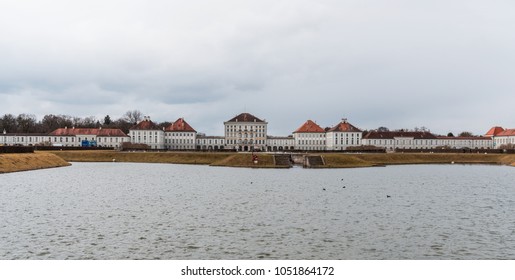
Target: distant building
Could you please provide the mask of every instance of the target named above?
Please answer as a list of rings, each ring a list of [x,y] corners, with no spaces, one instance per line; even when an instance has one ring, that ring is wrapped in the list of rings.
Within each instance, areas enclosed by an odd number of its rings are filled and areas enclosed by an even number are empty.
[[[479,136],[467,137],[455,137],[441,136],[437,136],[437,142],[436,147],[447,147],[453,149],[465,149],[463,148],[472,149],[486,149],[493,148],[493,141],[491,137],[483,137]]]
[[[209,151],[216,150],[223,150],[225,147],[225,138],[221,136],[207,136],[203,134],[198,134],[196,140],[196,149],[199,150],[205,150]]]
[[[283,151],[294,150],[295,148],[295,141],[292,135],[285,137],[267,136],[266,144],[267,148],[266,150],[269,151]]]
[[[180,118],[165,128],[165,148],[171,150],[196,150],[196,140],[197,132],[182,118]]]
[[[119,129],[113,128],[66,128],[59,128],[48,134],[48,143],[55,146],[73,146],[77,147],[84,146],[92,146],[105,147],[120,148],[122,143],[131,141],[129,137]]]
[[[362,143],[365,146],[373,146],[385,148],[388,151],[393,151],[398,148],[401,149],[429,149],[437,146],[437,137],[429,132],[415,132],[393,131],[382,132],[378,131],[371,131],[363,136]]]
[[[151,149],[184,150],[220,150],[243,151],[339,151],[346,150],[351,147],[368,146],[384,148],[388,151],[395,151],[395,149],[432,149],[439,148],[462,149],[488,149],[492,148],[501,149],[515,147],[515,129],[505,129],[499,126],[492,127],[484,136],[462,137],[437,136],[427,131],[371,131],[364,134],[361,130],[344,119],[333,127],[323,128],[311,120],[305,122],[289,136],[267,136],[267,122],[249,113],[240,113],[224,123],[224,136],[208,136],[198,132],[181,117],[166,127],[160,127],[151,121],[150,117],[146,116],[142,121],[130,128],[128,136],[117,128],[59,128],[48,134],[34,133],[8,133],[4,130],[0,137],[0,145],[14,145],[33,146],[37,145],[68,146],[92,146],[121,148],[123,142],[130,142],[134,144],[145,144]]]
[[[342,121],[335,126],[331,128],[326,132],[327,146],[327,150],[345,150],[349,147],[361,146],[362,131],[351,124],[347,122],[347,119],[342,119]]]
[[[129,129],[129,135],[132,143],[140,144],[144,144],[148,145],[152,149],[165,149],[165,135],[164,128],[161,128],[151,121],[149,116],[145,116],[143,121],[140,122]]]
[[[362,142],[364,146],[374,146],[384,148],[388,151],[393,151],[396,149],[433,149],[438,148],[461,149],[487,149],[492,148],[492,139],[489,137],[459,137],[437,136],[429,132],[415,132],[393,131],[384,132],[372,131],[364,135]]]
[[[493,147],[497,149],[502,148],[511,148],[515,147],[515,129],[505,129],[501,127],[495,126],[497,127],[492,127],[485,135],[485,136],[492,137],[493,141]]]
[[[324,129],[319,126],[314,122],[310,120],[308,120],[303,124],[296,130],[293,133],[295,148],[297,150],[326,150],[326,133]]]
[[[34,133],[7,133],[5,128],[0,136],[0,145],[12,146],[15,145],[29,146],[44,145],[45,141],[48,144],[49,140],[48,134]]]
[[[266,146],[267,132],[267,122],[256,117],[248,113],[242,113],[225,122],[224,121],[225,143],[226,149],[240,151],[264,151]]]

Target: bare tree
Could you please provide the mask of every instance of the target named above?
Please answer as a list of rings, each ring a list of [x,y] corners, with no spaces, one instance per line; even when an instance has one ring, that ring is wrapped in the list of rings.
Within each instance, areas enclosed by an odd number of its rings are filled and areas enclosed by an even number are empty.
[[[42,120],[41,123],[41,128],[42,132],[46,132],[48,133],[53,131],[58,128],[70,127],[73,126],[72,117],[64,115],[55,115],[49,114],[51,115],[45,115]]]
[[[19,132],[26,133],[30,133],[34,131],[36,127],[37,121],[35,115],[23,114],[19,114],[16,120],[17,124],[17,131]]]
[[[13,132],[17,132],[17,125],[16,118],[14,115],[10,114],[5,114],[0,120],[0,128],[2,131],[0,131],[1,134],[4,130],[9,133],[10,132],[15,133]]]
[[[97,127],[97,121],[95,117],[94,116],[90,116],[83,119],[82,122],[81,127],[88,128],[93,128]]]
[[[387,132],[390,130],[386,127],[382,126],[378,128],[377,131],[380,132]]]
[[[142,120],[142,113],[138,110],[130,110],[126,112],[123,117],[126,121],[132,124],[136,124]]]
[[[165,128],[171,125],[173,123],[166,121],[164,122],[162,122],[158,124],[158,127],[161,128]]]
[[[472,133],[467,131],[464,131],[462,132],[457,136],[462,137],[472,137],[473,135]]]
[[[117,128],[121,129],[124,133],[128,134],[129,133],[129,129],[135,124],[130,123],[124,118],[120,118],[112,122],[111,127]]]

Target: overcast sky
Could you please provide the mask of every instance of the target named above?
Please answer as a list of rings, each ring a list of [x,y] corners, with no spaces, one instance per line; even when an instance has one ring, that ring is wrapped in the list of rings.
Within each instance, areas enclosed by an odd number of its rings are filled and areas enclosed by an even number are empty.
[[[223,122],[244,111],[267,120],[269,135],[288,135],[309,118],[323,127],[336,125],[344,116],[357,127],[370,130],[383,125],[391,129],[425,127],[436,133],[469,131],[483,135],[492,125],[515,128],[515,2],[496,0],[485,1],[465,0],[383,0],[308,0],[136,1],[1,0],[0,8],[0,114],[34,113],[39,119],[46,114],[62,114],[85,117],[94,115],[101,120],[107,113],[115,120],[127,111],[137,109],[157,122],[172,121],[182,116],[198,131],[213,135],[223,135]]]

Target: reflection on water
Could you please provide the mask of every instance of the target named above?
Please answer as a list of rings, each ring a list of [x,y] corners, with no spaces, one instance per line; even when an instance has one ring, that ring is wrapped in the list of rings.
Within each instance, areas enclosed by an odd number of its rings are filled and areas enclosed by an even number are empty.
[[[74,163],[72,167],[0,175],[0,259],[333,259],[515,259],[515,169],[511,167],[450,165],[393,166],[382,168],[313,170],[305,169],[267,170],[160,164],[93,163]]]

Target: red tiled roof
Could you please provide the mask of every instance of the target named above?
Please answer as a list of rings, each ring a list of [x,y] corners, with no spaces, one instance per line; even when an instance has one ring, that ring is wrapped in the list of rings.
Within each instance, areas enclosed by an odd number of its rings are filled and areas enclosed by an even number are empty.
[[[341,122],[332,128],[327,131],[331,132],[362,132],[362,131],[346,121],[347,120],[342,120]]]
[[[242,113],[233,118],[226,122],[265,122],[251,114],[247,113]]]
[[[307,120],[303,125],[293,132],[294,133],[323,133],[326,131],[311,120]]]
[[[101,137],[111,136],[124,137],[128,137],[123,131],[119,129],[103,128],[102,129],[98,129],[97,134],[97,136],[103,136]]]
[[[130,130],[162,130],[157,125],[150,120],[146,119],[147,120],[144,120],[130,128]]]
[[[505,130],[501,127],[497,126],[494,127],[493,127],[484,135],[487,136],[495,136],[499,133]]]
[[[515,129],[507,129],[501,132],[494,136],[515,136]]]
[[[183,118],[179,118],[179,119],[172,123],[172,124],[165,128],[165,131],[171,131],[190,132],[196,132]]]
[[[392,139],[400,137],[407,137],[417,139],[437,139],[437,137],[431,133],[427,132],[413,132],[393,131],[384,132],[372,131],[363,136],[363,139]]]
[[[126,137],[128,136],[119,129],[107,128],[59,128],[50,133],[49,135],[54,136],[64,136],[87,135],[93,135],[106,137],[110,136],[115,137]]]

